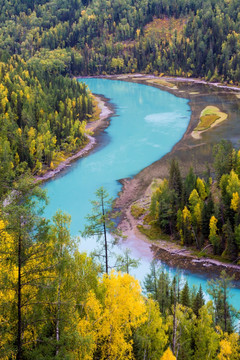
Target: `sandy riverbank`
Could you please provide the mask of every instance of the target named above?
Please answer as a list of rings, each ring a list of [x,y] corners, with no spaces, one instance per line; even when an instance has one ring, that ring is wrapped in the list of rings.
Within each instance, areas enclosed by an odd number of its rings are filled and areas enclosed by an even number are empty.
[[[48,171],[42,176],[35,176],[35,181],[46,181],[52,178],[60,172],[68,167],[72,162],[81,157],[86,156],[89,152],[91,150],[96,146],[96,139],[94,136],[97,131],[104,130],[109,124],[108,120],[111,115],[113,115],[114,111],[109,105],[106,99],[100,96],[94,95],[95,99],[97,100],[98,106],[101,111],[99,117],[96,121],[89,122],[86,127],[86,130],[93,135],[86,134],[88,139],[88,143],[81,149],[76,153],[69,157],[64,161],[59,164],[57,168]]]

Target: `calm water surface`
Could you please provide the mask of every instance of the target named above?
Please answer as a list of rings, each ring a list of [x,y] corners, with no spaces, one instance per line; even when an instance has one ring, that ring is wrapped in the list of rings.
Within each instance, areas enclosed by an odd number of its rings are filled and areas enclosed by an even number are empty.
[[[110,99],[110,102],[116,107],[116,116],[112,117],[110,125],[98,138],[98,145],[90,155],[77,161],[66,171],[56,178],[45,185],[48,191],[50,202],[46,210],[46,216],[52,217],[57,210],[61,209],[71,215],[72,219],[71,233],[75,236],[84,228],[85,216],[92,211],[90,201],[96,198],[94,194],[97,188],[104,186],[110,195],[116,197],[121,188],[119,179],[133,176],[142,169],[160,158],[169,151],[180,140],[187,128],[191,114],[187,99],[180,98],[156,88],[140,84],[103,79],[79,79],[86,83],[93,93],[101,94]],[[149,272],[149,264],[152,258],[152,254],[147,244],[141,242],[136,249],[136,243],[129,239],[116,251],[120,252],[126,247],[131,249],[133,257],[141,258],[141,264],[139,268],[132,272],[139,280],[143,280],[144,276]],[[189,284],[199,286],[200,282],[206,289],[206,278],[190,273],[186,274]],[[97,247],[94,238],[86,239],[81,239],[80,250],[89,252]],[[240,290],[234,289],[233,305],[237,307],[237,299],[240,295]],[[175,270],[167,268],[170,273],[174,274]]]

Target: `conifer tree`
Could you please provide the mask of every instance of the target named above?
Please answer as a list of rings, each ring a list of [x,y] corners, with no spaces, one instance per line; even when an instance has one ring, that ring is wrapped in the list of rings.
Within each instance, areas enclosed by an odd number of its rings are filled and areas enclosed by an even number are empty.
[[[231,283],[234,278],[227,275],[225,271],[222,271],[220,278],[216,280],[212,280],[208,282],[208,293],[212,296],[214,305],[215,315],[215,324],[220,326],[224,332],[228,332],[229,333],[233,331],[233,322],[234,318],[239,317],[239,313],[229,304],[229,300],[230,294],[229,294]]]
[[[181,176],[178,162],[176,159],[172,159],[170,167],[169,176],[169,188],[175,191],[176,195],[177,195],[178,203],[180,204],[182,199],[182,195],[183,189],[182,180]]]
[[[199,310],[201,309],[205,302],[204,299],[204,297],[201,285],[200,283],[199,289],[194,299],[193,300],[193,305],[192,307],[194,312],[198,319],[199,315]]]
[[[206,201],[207,202],[204,202],[202,213],[202,232],[204,237],[207,238],[209,237],[209,230],[210,232],[209,225],[210,219],[214,212],[214,204],[213,202],[211,193],[210,193]]]
[[[184,195],[185,203],[187,202],[191,193],[195,188],[196,184],[196,180],[197,178],[193,171],[193,170],[192,166],[191,166],[187,175],[184,181]]]
[[[191,303],[190,305],[190,293],[189,289],[188,282],[186,281],[184,286],[182,290],[181,289],[180,299],[180,303],[185,306],[188,307],[190,307]]]
[[[109,261],[110,249],[121,235],[121,233],[117,230],[115,225],[114,220],[120,214],[117,212],[113,213],[112,206],[113,199],[110,198],[106,190],[101,186],[96,192],[96,200],[91,201],[92,205],[92,213],[86,216],[87,224],[82,234],[83,237],[97,236],[97,239],[101,246],[100,251],[96,255],[104,258],[105,267],[105,271],[108,275],[109,269]],[[111,239],[111,234],[113,236]]]

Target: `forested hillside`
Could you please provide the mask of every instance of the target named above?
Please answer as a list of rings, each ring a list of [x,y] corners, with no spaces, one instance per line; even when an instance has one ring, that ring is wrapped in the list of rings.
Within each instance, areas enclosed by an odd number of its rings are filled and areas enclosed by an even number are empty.
[[[32,2],[27,1],[15,2],[5,1],[1,6],[1,22],[0,37],[1,57],[3,61],[8,59],[12,54],[20,54],[26,60],[33,56],[39,59],[45,57],[46,49],[53,51],[52,55],[56,60],[61,60],[61,54],[55,49],[66,48],[71,56],[65,59],[65,67],[62,71],[77,74],[97,74],[141,71],[163,74],[204,77],[209,80],[232,81],[237,84],[240,80],[239,60],[240,56],[240,37],[239,2],[235,0],[167,0],[121,1],[103,0],[82,1],[78,0],[64,1],[55,0],[51,1],[40,0]],[[171,25],[170,36],[166,36],[161,32],[152,32],[150,37],[145,26],[157,18],[164,20],[160,26],[164,28],[171,19],[183,19],[181,28],[176,24]]]
[[[239,263],[240,239],[239,235],[240,233],[240,172],[240,151],[233,148],[231,142],[223,140],[213,148],[214,156],[214,165],[216,177],[216,182],[209,175],[202,178],[196,176],[192,168],[190,168],[187,176],[183,179],[177,162],[174,158],[170,167],[168,180],[164,179],[157,187],[152,196],[149,214],[146,217],[146,222],[160,230],[163,234],[167,234],[180,241],[182,245],[196,248],[199,252],[201,256],[212,254],[228,261]]]

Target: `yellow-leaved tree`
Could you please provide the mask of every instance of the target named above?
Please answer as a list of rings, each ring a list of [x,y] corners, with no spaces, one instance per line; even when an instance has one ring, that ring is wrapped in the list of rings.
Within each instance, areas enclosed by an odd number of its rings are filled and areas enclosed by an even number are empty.
[[[12,321],[11,314],[12,307],[11,305],[15,297],[15,291],[11,284],[16,283],[17,277],[17,268],[7,260],[9,256],[13,247],[13,242],[14,240],[12,236],[10,236],[6,230],[7,223],[1,217],[2,214],[0,212],[0,236],[1,240],[0,255],[1,260],[0,263],[0,325],[1,323],[0,332],[0,358],[6,360],[14,356],[14,350],[11,346],[14,340],[14,335],[11,330],[12,326],[11,319]]]
[[[237,359],[239,358],[240,350],[239,338],[239,334],[235,333],[230,334],[226,333],[220,335],[222,335],[222,338],[220,342],[220,351],[216,358],[219,360],[232,360]]]
[[[79,330],[84,338],[86,346],[81,346],[81,355],[77,358],[86,360],[92,358],[94,353],[100,360],[109,359],[133,359],[132,347],[133,343],[132,337],[133,331],[146,321],[146,307],[144,299],[141,293],[141,289],[138,281],[128,274],[124,274],[112,272],[109,276],[105,275],[99,281],[99,290],[100,294],[99,298],[91,291],[84,305],[85,316],[79,321]]]
[[[176,357],[175,357],[169,347],[164,353],[161,359],[162,360],[176,360]]]

